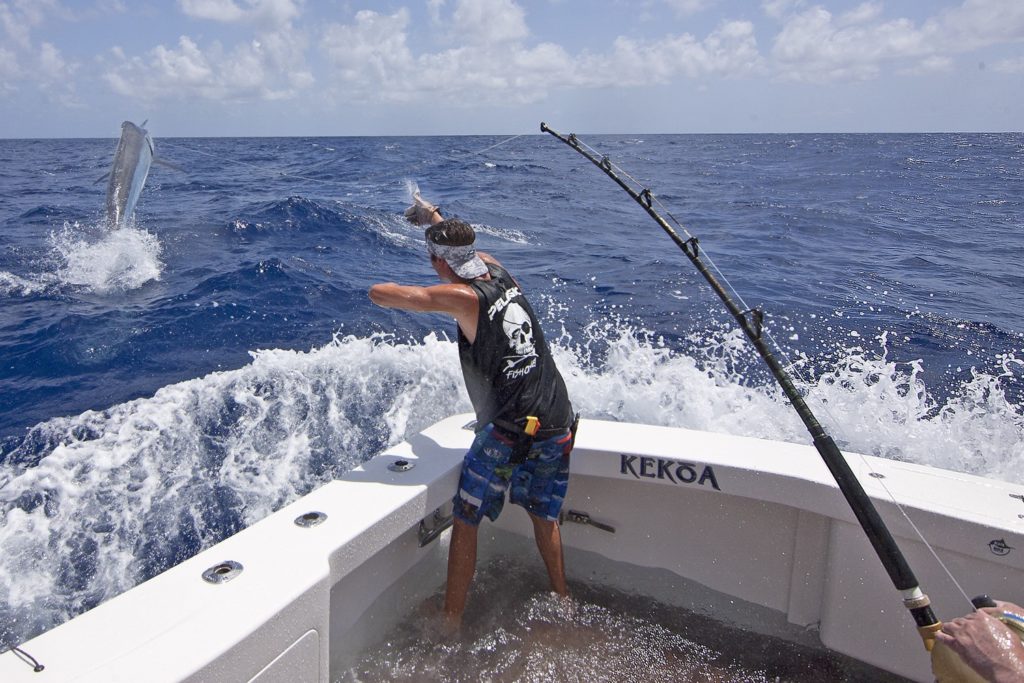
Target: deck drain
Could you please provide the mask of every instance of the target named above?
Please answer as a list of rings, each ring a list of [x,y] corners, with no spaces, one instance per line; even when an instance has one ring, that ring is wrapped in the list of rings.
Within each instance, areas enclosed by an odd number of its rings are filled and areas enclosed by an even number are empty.
[[[229,560],[218,564],[204,571],[202,575],[203,580],[215,584],[220,584],[225,583],[237,577],[243,570],[243,566],[238,562]]]
[[[310,511],[296,518],[293,522],[298,526],[306,528],[317,526],[327,519],[327,514],[317,511]]]
[[[399,459],[388,465],[388,470],[395,472],[405,472],[411,470],[415,466],[412,462],[403,459]]]

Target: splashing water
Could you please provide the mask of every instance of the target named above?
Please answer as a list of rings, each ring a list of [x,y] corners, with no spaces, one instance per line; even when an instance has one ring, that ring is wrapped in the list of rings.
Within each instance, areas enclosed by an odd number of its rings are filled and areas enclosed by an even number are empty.
[[[0,623],[5,625],[0,638],[23,641],[184,560],[446,416],[471,410],[462,382],[455,344],[431,334],[419,343],[403,343],[388,335],[336,337],[329,345],[307,352],[272,350],[255,352],[249,366],[163,387],[153,397],[39,424],[0,458]],[[589,418],[674,426],[807,443],[804,427],[774,386],[749,386],[737,369],[747,351],[736,331],[708,341],[698,355],[682,355],[642,330],[609,323],[590,326],[580,343],[564,336],[552,347],[577,409]],[[808,399],[815,411],[826,406],[847,449],[1020,482],[1024,466],[1024,418],[1000,388],[1002,377],[977,372],[941,405],[928,394],[920,363],[901,364],[856,348],[812,389]],[[1021,363],[1008,357],[1004,372],[1020,373]]]
[[[546,590],[542,569],[524,564],[522,553],[514,558],[503,554],[482,563],[470,597],[472,606],[459,632],[447,636],[440,619],[441,593],[430,597],[386,634],[386,641],[359,654],[334,680],[350,683],[365,681],[442,681],[465,680],[508,681],[668,682],[765,683],[782,680],[800,683],[815,681],[891,681],[902,680],[826,650],[812,648],[730,626],[712,616],[662,604],[647,597],[589,581],[571,584],[572,599],[568,601]],[[630,568],[631,579],[644,572],[641,568]]]
[[[60,233],[52,233],[50,239],[54,252],[61,258],[62,265],[56,273],[57,280],[64,284],[83,287],[100,294],[118,291],[122,292],[137,289],[147,282],[159,280],[163,266],[160,258],[162,247],[157,237],[145,230],[135,227],[126,227],[104,233],[98,240],[93,241],[83,236],[77,225],[66,224]]]
[[[417,345],[391,345],[384,337],[339,339],[315,352],[261,351],[247,367],[165,387],[151,398],[132,401],[107,410],[51,420],[36,427],[6,458],[0,469],[0,543],[5,549],[0,565],[0,639],[18,641],[61,622],[191,556],[374,455],[379,450],[445,416],[470,407],[460,393],[453,346],[432,337]]]
[[[43,291],[48,287],[47,283],[25,278],[6,271],[0,271],[0,295],[9,296],[28,296]]]
[[[408,178],[405,182],[408,200],[410,204],[414,203],[416,198],[420,193],[420,189],[418,183],[414,180]]]

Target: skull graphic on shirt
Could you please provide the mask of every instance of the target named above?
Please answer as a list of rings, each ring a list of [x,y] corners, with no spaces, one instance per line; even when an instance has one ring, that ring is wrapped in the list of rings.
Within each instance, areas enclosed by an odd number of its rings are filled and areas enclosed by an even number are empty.
[[[532,356],[536,354],[534,340],[534,335],[530,318],[525,309],[517,303],[511,303],[505,309],[502,324],[504,331],[508,338],[510,346],[518,356]]]

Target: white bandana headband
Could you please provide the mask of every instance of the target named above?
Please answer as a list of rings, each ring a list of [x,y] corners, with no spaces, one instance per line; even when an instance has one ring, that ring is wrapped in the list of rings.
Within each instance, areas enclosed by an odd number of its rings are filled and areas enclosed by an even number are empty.
[[[483,275],[488,272],[487,267],[477,254],[474,247],[470,245],[456,246],[437,244],[427,239],[428,252],[432,255],[444,260],[452,269],[458,275],[464,279],[472,279]]]

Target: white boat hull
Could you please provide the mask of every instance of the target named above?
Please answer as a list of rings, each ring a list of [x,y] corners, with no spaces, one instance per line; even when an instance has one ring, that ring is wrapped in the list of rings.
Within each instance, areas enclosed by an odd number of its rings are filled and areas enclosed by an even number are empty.
[[[443,583],[444,548],[437,541],[420,548],[418,527],[449,501],[456,487],[458,467],[472,435],[463,428],[470,415],[450,418],[180,565],[21,646],[47,668],[38,674],[12,651],[0,656],[1,681],[318,681],[335,681],[354,652],[374,641],[389,624],[363,619],[372,605],[392,603],[396,616],[413,597],[389,590],[409,571],[416,571],[418,592],[428,595]],[[563,524],[569,580],[587,580],[574,574],[574,556],[594,553],[611,561],[661,570],[681,581],[642,587],[672,604],[699,607],[706,595],[687,587],[701,586],[734,599],[722,617],[755,631],[816,631],[824,646],[916,681],[931,681],[929,660],[907,611],[817,453],[812,447],[686,430],[584,420],[577,441],[566,508],[613,527],[614,533],[586,524]],[[888,460],[853,455],[848,460],[902,548],[940,618],[951,619],[970,608],[882,488],[888,487],[966,591],[1024,603],[1024,499],[1022,486]],[[510,507],[493,527],[500,538],[531,533],[526,515]],[[202,580],[202,573],[227,561],[243,566],[236,578],[218,585]],[[300,528],[294,520],[314,511],[327,515],[321,524]],[[415,464],[406,472],[388,470],[399,459]],[[744,619],[756,606],[758,618]],[[489,533],[481,533],[485,553]]]

